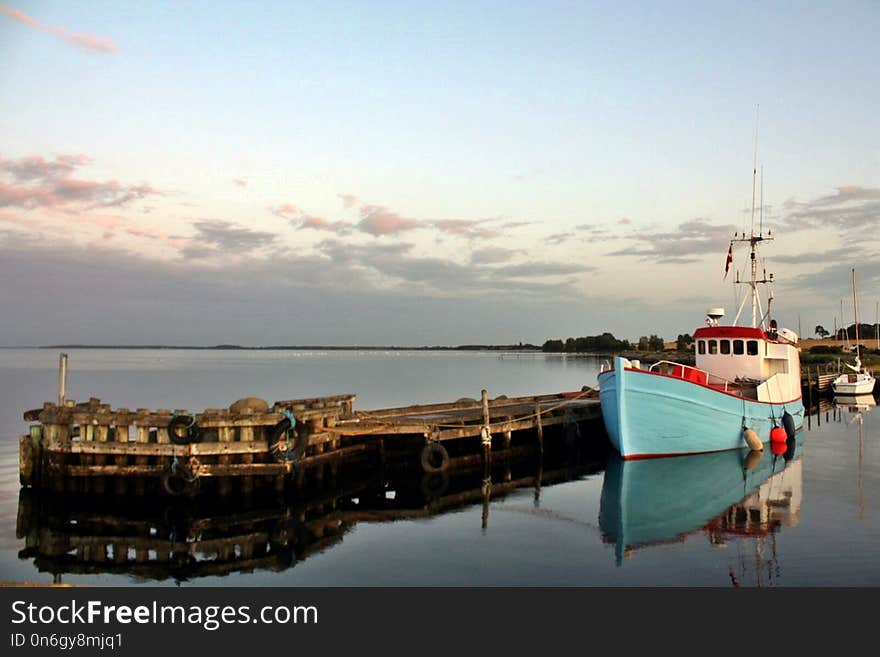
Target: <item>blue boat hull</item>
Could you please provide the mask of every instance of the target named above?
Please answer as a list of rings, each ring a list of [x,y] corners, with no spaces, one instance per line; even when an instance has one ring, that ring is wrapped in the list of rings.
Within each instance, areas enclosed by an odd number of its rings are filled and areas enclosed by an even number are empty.
[[[613,371],[600,374],[600,399],[604,424],[611,443],[623,459],[631,459],[683,455],[737,449],[747,446],[743,437],[743,426],[753,429],[764,443],[770,442],[770,429],[781,424],[783,413],[787,411],[794,419],[795,429],[803,426],[804,410],[801,398],[780,403],[760,402],[724,392],[690,381],[640,370],[626,369],[626,360],[618,357]]]

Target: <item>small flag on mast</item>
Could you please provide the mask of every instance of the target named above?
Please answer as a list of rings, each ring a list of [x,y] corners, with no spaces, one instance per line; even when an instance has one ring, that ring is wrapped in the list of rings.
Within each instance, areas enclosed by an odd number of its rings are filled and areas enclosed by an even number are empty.
[[[731,264],[733,260],[732,247],[732,243],[731,241],[727,255],[723,281],[724,279],[725,281]]]

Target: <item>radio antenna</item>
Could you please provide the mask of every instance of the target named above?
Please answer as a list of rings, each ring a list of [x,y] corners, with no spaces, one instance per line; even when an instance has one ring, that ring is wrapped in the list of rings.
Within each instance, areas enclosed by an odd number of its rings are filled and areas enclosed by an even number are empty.
[[[763,211],[764,207],[763,194],[763,165],[762,163],[761,172],[760,195],[760,224],[759,235],[763,236]]]

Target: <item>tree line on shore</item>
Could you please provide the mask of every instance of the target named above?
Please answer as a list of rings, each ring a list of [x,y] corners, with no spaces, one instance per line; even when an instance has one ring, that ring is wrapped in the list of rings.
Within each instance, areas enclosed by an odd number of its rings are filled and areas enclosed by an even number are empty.
[[[866,324],[860,322],[858,328],[859,338],[864,339],[876,336],[878,331],[878,324]],[[856,325],[852,324],[846,328],[842,327],[837,329],[834,339],[841,340],[853,340],[856,336]],[[822,339],[827,338],[833,334],[823,327],[823,325],[817,325],[814,330],[815,335]]]
[[[665,342],[663,338],[657,335],[643,336],[634,344],[627,340],[618,339],[611,333],[605,332],[600,335],[584,336],[576,338],[570,337],[564,340],[560,339],[548,339],[542,346],[542,351],[548,353],[610,353],[633,350],[658,352],[665,350]],[[680,334],[676,341],[676,350],[681,351],[689,351],[693,343],[693,338],[688,334]]]

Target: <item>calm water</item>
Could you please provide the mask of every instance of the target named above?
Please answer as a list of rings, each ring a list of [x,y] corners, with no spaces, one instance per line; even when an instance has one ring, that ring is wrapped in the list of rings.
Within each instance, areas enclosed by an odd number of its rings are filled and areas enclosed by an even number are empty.
[[[483,469],[453,473],[439,488],[409,464],[342,470],[334,490],[314,490],[297,499],[145,502],[109,495],[102,501],[21,492],[18,483],[18,436],[27,430],[21,413],[56,397],[58,352],[46,350],[0,350],[0,580],[89,584],[315,586],[352,585],[809,586],[877,586],[880,582],[876,551],[880,534],[880,410],[825,403],[784,454],[766,453],[755,463],[738,452],[623,464],[608,452],[602,427],[583,427],[580,436],[553,436],[543,460],[531,450],[492,470],[493,495],[487,497]],[[94,395],[115,407],[190,408],[222,407],[246,395],[272,400],[356,392],[356,410],[475,397],[486,387],[491,396],[553,393],[595,384],[600,361],[538,354],[447,352],[292,352],[104,350],[70,350],[69,397],[82,401]],[[150,541],[198,541],[197,554],[157,565]],[[112,536],[141,536],[127,554],[112,552]],[[91,552],[76,555],[67,542],[72,537]],[[257,537],[255,552],[235,537]]]

